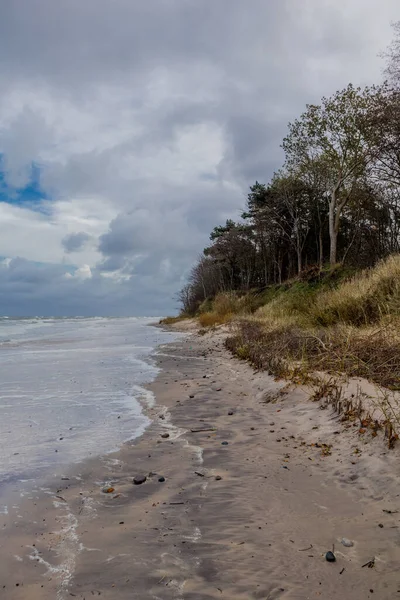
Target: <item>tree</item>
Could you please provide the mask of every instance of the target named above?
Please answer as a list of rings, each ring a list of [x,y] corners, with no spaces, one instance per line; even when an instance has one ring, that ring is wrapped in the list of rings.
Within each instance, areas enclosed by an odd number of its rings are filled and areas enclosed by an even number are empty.
[[[386,51],[382,54],[387,60],[387,65],[385,71],[385,73],[389,80],[395,87],[400,88],[400,20],[392,25],[394,30],[394,37],[391,43]]]
[[[331,98],[322,98],[321,105],[308,105],[305,111],[300,118],[289,124],[289,133],[283,143],[287,165],[290,170],[301,171],[312,169],[315,162],[324,163],[326,167],[326,194],[328,199],[330,250],[330,265],[337,263],[337,246],[342,212],[349,201],[358,179],[363,176],[368,165],[373,159],[376,146],[376,131],[369,117],[375,100],[375,93],[373,89],[354,88],[350,83],[346,89],[336,92]]]
[[[294,174],[288,174],[283,171],[274,175],[271,186],[275,192],[278,201],[275,209],[277,222],[290,245],[294,248],[297,260],[297,273],[301,274],[303,263],[302,258],[304,246],[310,229],[310,203],[311,197],[308,188],[304,182]]]
[[[222,277],[222,289],[232,290],[235,289],[249,289],[252,281],[254,270],[255,248],[254,244],[252,240],[253,235],[251,229],[242,224],[237,224],[231,220],[227,220],[225,226],[219,226],[215,227],[210,236],[212,244],[204,250],[205,256],[214,260],[220,266]]]
[[[380,182],[383,182],[389,185],[400,186],[400,89],[391,88],[386,83],[377,90],[375,106],[371,116],[371,125],[376,129],[376,139],[377,147],[376,160],[372,163],[370,171],[372,176]]]

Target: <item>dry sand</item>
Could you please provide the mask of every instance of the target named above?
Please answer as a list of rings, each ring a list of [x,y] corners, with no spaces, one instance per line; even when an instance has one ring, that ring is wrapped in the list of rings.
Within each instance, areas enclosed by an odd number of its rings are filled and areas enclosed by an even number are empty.
[[[375,439],[358,435],[357,428],[344,429],[335,412],[310,401],[308,393],[300,388],[292,389],[264,374],[255,374],[249,366],[234,359],[223,348],[223,334],[200,336],[194,333],[182,341],[159,348],[158,361],[162,371],[151,387],[157,403],[146,409],[154,422],[140,440],[126,445],[117,453],[79,465],[65,475],[70,479],[49,481],[47,490],[34,490],[29,496],[18,500],[18,508],[1,518],[0,551],[0,593],[5,600],[62,600],[73,597],[83,600],[99,596],[105,600],[301,599],[316,598],[351,600],[400,598],[400,529],[399,450],[388,451],[380,434]],[[143,474],[148,478],[143,485],[132,485],[132,477]],[[337,562],[327,563],[325,553],[333,548]],[[107,484],[116,490],[108,495],[101,490]],[[342,537],[352,541],[352,547],[343,546]],[[331,447],[330,454],[324,455],[323,443]]]

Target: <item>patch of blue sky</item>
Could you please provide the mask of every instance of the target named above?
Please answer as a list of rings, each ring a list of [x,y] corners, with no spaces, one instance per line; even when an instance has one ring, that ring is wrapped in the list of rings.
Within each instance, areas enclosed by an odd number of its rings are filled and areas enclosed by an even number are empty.
[[[31,164],[29,182],[24,186],[20,188],[16,188],[8,184],[5,174],[3,161],[0,155],[0,202],[25,207],[30,209],[48,214],[49,210],[48,202],[50,198],[41,187],[40,176],[41,174],[39,166],[33,163]]]

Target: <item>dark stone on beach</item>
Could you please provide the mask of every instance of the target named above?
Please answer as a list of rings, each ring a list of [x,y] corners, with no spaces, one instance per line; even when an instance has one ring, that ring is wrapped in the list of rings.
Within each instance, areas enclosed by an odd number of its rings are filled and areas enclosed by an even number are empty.
[[[158,482],[162,483],[165,482],[165,478],[164,476],[160,476],[158,480]]]
[[[133,483],[136,485],[139,485],[144,483],[147,479],[147,477],[145,476],[137,476],[133,479]]]
[[[161,433],[161,438],[164,438],[165,439],[169,438],[169,433],[163,433],[162,435]]]
[[[194,395],[189,395],[189,398],[193,399],[194,397]]]
[[[116,489],[110,486],[106,486],[108,487],[104,487],[102,490],[103,493],[108,494],[113,493],[115,490]]]
[[[249,428],[253,431],[256,429],[253,427]]]
[[[221,441],[221,445],[228,445],[228,442],[227,441],[223,441],[222,443]]]
[[[326,560],[329,562],[335,562],[336,560],[336,558],[332,551],[328,551],[325,556]]]
[[[378,528],[382,528],[385,526],[382,524],[377,525],[380,527]]]
[[[234,411],[229,411],[228,414],[230,416],[234,415]]]
[[[124,521],[119,522],[120,525],[123,525],[124,523]]]
[[[218,481],[222,480],[222,477],[218,475],[218,476],[215,477],[215,480]]]

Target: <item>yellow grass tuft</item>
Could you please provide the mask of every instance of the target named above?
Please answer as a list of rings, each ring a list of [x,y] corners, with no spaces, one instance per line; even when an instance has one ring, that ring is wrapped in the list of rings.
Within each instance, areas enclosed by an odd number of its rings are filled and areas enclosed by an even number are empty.
[[[339,323],[344,323],[359,326],[375,323],[381,320],[384,316],[400,314],[400,255],[394,255],[378,264],[375,268],[361,272],[350,280],[342,284],[336,289],[323,292],[317,295],[311,309],[311,314],[318,325],[329,326]]]

